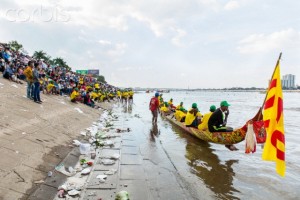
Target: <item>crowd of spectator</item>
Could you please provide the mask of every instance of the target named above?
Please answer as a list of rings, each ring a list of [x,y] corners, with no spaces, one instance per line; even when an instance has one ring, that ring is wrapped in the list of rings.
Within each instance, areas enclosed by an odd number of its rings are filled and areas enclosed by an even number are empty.
[[[132,90],[127,90],[123,91],[111,85],[97,81],[95,77],[88,75],[83,75],[75,73],[67,68],[56,65],[51,65],[43,60],[36,60],[31,57],[9,47],[9,45],[0,43],[0,70],[3,74],[3,78],[20,84],[27,83],[27,98],[32,100],[37,103],[41,104],[43,102],[40,96],[41,92],[46,95],[59,95],[70,96],[70,100],[75,103],[80,102],[92,107],[95,107],[95,102],[109,101],[115,97],[132,98],[133,94]]]

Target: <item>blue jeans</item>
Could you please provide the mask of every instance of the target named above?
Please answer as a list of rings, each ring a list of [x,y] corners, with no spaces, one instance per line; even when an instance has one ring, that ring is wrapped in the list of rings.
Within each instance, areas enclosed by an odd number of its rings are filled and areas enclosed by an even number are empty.
[[[33,98],[33,90],[34,84],[31,82],[27,81],[27,98]]]
[[[40,82],[35,82],[34,85],[34,92],[33,93],[34,97],[34,101],[41,101],[40,98]]]

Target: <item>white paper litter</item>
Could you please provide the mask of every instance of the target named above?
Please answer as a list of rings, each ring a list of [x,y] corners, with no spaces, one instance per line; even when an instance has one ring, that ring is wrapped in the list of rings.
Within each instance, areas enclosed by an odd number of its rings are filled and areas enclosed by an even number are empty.
[[[69,190],[68,195],[73,196],[78,195],[80,192],[77,190],[74,189],[70,191]]]
[[[73,144],[77,146],[80,146],[81,142],[77,140],[73,140]]]
[[[79,133],[84,136],[86,136],[86,132],[82,131]]]
[[[110,169],[110,170],[103,173],[106,175],[112,175],[116,173],[118,171],[115,169]]]
[[[86,155],[90,153],[90,150],[91,144],[87,143],[81,143],[79,147],[80,152],[82,155]]]
[[[116,153],[112,155],[111,158],[116,160],[120,158],[120,154]]]
[[[79,108],[73,108],[76,110],[80,113],[82,114],[84,112]]]
[[[110,159],[103,159],[101,160],[102,164],[107,165],[111,165],[115,164],[115,161]]]
[[[81,173],[82,175],[86,175],[90,173],[91,172],[91,168],[86,168],[82,170]]]

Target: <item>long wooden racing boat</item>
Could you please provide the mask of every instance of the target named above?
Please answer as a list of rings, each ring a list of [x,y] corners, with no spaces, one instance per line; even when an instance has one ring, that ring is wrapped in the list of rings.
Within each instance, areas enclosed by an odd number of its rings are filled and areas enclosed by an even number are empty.
[[[243,127],[235,129],[231,132],[210,132],[207,130],[200,130],[196,128],[190,127],[186,127],[184,123],[177,121],[173,115],[174,114],[166,115],[162,114],[161,116],[169,121],[173,124],[178,126],[188,133],[202,140],[209,142],[228,145],[235,144],[240,142],[244,140],[246,135],[247,129],[247,125],[250,120],[248,121],[246,123]],[[262,115],[261,114],[261,108],[255,117],[251,119],[253,121],[259,121]]]

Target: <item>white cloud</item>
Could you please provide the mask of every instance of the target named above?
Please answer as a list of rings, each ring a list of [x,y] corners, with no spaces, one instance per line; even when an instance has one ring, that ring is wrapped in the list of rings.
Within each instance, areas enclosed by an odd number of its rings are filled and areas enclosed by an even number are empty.
[[[125,52],[126,47],[127,47],[126,43],[116,43],[118,44],[114,45],[114,47],[106,52],[108,56],[113,57],[120,56],[124,54]]]
[[[235,0],[232,0],[228,2],[224,7],[225,10],[232,10],[236,9],[240,7],[240,3],[239,2]]]
[[[182,38],[186,35],[186,31],[177,28],[176,30],[175,28],[175,30],[177,34],[176,36],[171,39],[173,40],[171,40],[174,45],[179,47],[183,47],[184,45],[181,41]]]
[[[237,49],[240,53],[247,54],[256,53],[267,52],[277,50],[281,51],[282,49],[287,48],[299,48],[300,42],[300,32],[290,28],[290,29],[280,31],[272,33],[268,35],[264,34],[254,34],[247,37],[241,40]]]
[[[111,45],[111,41],[103,40],[99,40],[98,43],[100,43],[102,45]]]

